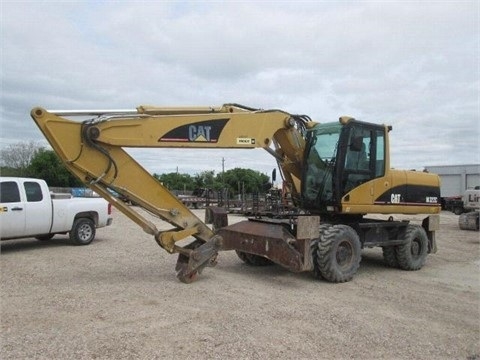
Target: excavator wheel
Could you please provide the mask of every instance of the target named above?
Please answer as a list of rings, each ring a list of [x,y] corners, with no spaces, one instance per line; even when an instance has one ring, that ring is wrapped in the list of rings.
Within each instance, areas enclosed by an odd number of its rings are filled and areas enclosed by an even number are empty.
[[[386,265],[393,268],[398,268],[399,266],[396,254],[396,246],[390,246],[386,247],[382,247],[383,254],[383,258]]]
[[[408,225],[406,230],[404,239],[406,240],[406,244],[397,246],[396,249],[396,254],[399,267],[404,270],[418,270],[422,268],[426,260],[428,249],[428,238],[424,229],[418,225]]]
[[[266,266],[271,265],[274,263],[272,261],[262,256],[251,254],[236,250],[237,256],[244,262],[249,265],[254,266]]]
[[[310,250],[311,248],[312,259],[315,259],[317,248],[318,250],[318,243],[323,235],[332,225],[330,224],[322,224],[320,225],[319,234],[319,238],[315,239],[314,238],[311,242]],[[313,260],[314,264],[314,276],[319,279],[322,279],[322,276],[317,265],[316,266],[315,260]]]
[[[314,273],[318,278],[322,278],[328,281],[337,283],[350,281],[358,270],[361,258],[361,246],[359,238],[357,234],[350,226],[344,225],[322,225],[320,228],[320,236],[318,241],[312,241],[312,252],[314,267]]]

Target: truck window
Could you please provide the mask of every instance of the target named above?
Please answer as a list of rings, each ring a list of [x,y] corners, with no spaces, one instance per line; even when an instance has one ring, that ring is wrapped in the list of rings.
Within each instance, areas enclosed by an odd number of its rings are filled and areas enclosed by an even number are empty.
[[[24,185],[25,190],[28,203],[29,202],[37,202],[42,201],[43,197],[40,185],[38,183],[34,182],[25,182]]]
[[[20,195],[17,183],[15,182],[2,182],[0,185],[0,202],[3,203],[7,203],[20,202]]]

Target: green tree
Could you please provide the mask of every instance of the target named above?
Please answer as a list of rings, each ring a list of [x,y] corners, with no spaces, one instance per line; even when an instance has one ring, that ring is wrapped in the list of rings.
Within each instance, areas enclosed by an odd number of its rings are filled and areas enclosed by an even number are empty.
[[[185,190],[190,191],[207,188],[216,191],[226,188],[230,194],[237,194],[243,191],[247,193],[257,192],[264,192],[271,187],[270,180],[268,176],[257,171],[249,169],[235,168],[216,175],[214,171],[204,171],[193,176],[179,173],[154,174],[152,175],[170,190],[177,190],[181,191]]]
[[[154,177],[158,179],[161,183],[169,189],[173,190],[177,190],[184,191],[182,190],[192,191],[195,187],[195,183],[193,178],[190,174],[178,173],[169,173],[158,175],[160,174],[153,174]]]
[[[225,171],[223,175],[221,174],[217,175],[217,180],[220,182],[223,176],[224,185],[229,189],[230,193],[237,194],[243,191],[247,193],[259,192],[263,192],[269,189],[271,186],[270,180],[268,176],[257,171],[249,169],[235,168]]]
[[[215,172],[213,171],[204,171],[200,173],[198,173],[194,176],[195,186],[197,189],[200,188],[206,188],[210,189],[217,190],[221,189],[222,185],[220,180],[219,179],[218,174],[215,178]]]
[[[23,171],[22,170],[10,167],[2,166],[0,169],[0,175],[3,176],[21,177],[26,176],[26,173]]]
[[[82,183],[75,176],[70,173],[62,163],[54,151],[42,149],[35,154],[30,163],[27,169],[28,176],[44,179],[49,186],[58,187],[69,187],[82,186]]]
[[[3,176],[28,176],[27,170],[34,156],[40,151],[45,149],[37,142],[35,141],[25,141],[11,144],[0,150],[1,171]]]

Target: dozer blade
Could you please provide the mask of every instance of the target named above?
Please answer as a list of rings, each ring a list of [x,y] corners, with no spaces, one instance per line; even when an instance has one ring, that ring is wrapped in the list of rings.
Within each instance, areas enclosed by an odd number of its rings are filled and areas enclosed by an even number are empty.
[[[221,236],[221,250],[235,250],[264,257],[280,265],[293,272],[309,271],[313,269],[310,247],[312,239],[318,238],[319,226],[319,218],[315,216],[302,216],[297,219],[297,226],[296,237],[291,233],[283,223],[272,220],[267,222],[256,220],[244,221],[219,229],[217,234]]]

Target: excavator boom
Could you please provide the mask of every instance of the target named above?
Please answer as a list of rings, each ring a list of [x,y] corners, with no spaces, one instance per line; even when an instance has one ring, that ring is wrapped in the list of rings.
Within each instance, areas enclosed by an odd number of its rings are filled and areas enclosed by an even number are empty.
[[[141,105],[137,110],[75,111],[49,111],[37,107],[30,112],[32,117],[68,169],[92,189],[115,205],[118,209],[152,235],[160,246],[170,253],[179,253],[182,259],[197,259],[196,267],[191,267],[178,277],[185,282],[203,266],[214,263],[218,248],[213,231],[123,149],[127,147],[143,147],[238,148],[242,149],[263,148],[275,157],[286,178],[297,186],[293,189],[297,194],[300,188],[301,164],[305,144],[303,134],[307,118],[288,114],[282,111],[264,111],[233,105],[226,105],[216,108],[203,107],[185,108],[158,108]],[[116,192],[173,226],[170,231],[159,231],[154,224],[122,201],[113,196],[111,192]],[[192,235],[197,241],[187,246],[179,246],[178,242]],[[75,121],[65,118],[88,115],[95,117],[86,121]]]

